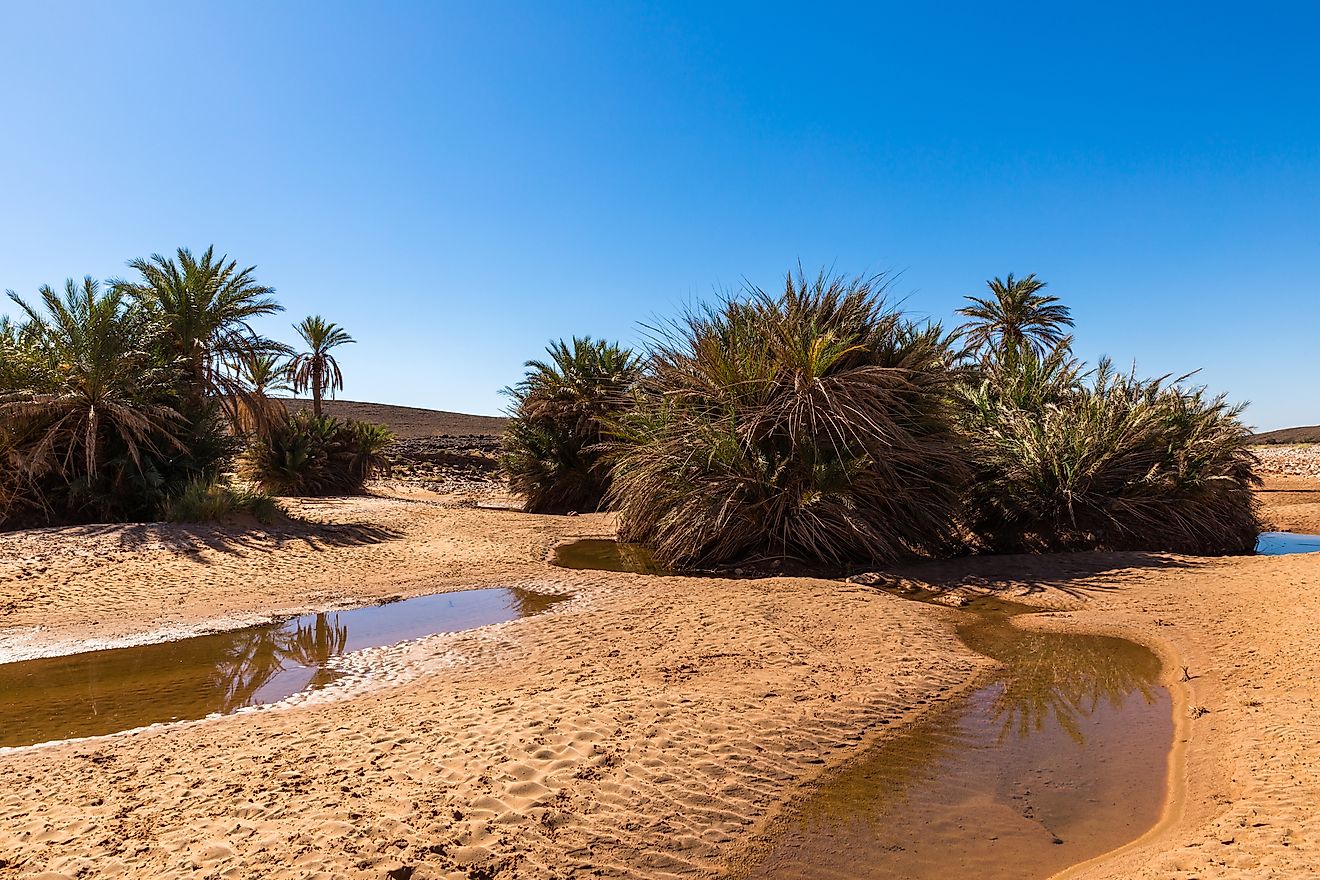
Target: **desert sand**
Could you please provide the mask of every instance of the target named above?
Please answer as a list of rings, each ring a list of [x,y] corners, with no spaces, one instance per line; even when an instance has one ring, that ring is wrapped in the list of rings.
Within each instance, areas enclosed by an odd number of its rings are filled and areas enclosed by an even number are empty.
[[[220,718],[0,754],[0,877],[718,877],[752,852],[784,806],[833,769],[967,686],[989,661],[968,651],[952,633],[957,610],[909,602],[869,588],[837,580],[678,578],[561,570],[545,563],[558,541],[612,534],[609,516],[541,517],[396,486],[381,497],[290,503],[299,525],[125,526],[41,530],[0,535],[0,660],[170,637],[395,596],[504,584],[574,595],[547,613],[465,633],[434,636],[375,653],[366,676],[316,699]],[[1320,865],[1319,658],[1313,648],[1320,556],[1199,559],[1165,555],[1086,553],[1044,557],[1000,557],[908,566],[895,576],[946,590],[991,590],[1058,610],[1022,624],[1121,635],[1150,646],[1163,657],[1178,727],[1167,809],[1160,825],[1131,846],[1067,873],[1082,878],[1304,877]],[[1262,492],[1270,522],[1306,523],[1318,481],[1289,476],[1283,493]]]

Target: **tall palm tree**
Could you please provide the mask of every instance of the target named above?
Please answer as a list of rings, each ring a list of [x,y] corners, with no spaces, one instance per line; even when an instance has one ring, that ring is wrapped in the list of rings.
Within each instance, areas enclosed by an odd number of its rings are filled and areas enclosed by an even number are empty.
[[[343,378],[341,370],[334,356],[329,353],[332,348],[356,342],[345,330],[332,322],[326,322],[319,314],[306,318],[294,327],[309,349],[296,355],[288,367],[295,392],[300,393],[310,390],[313,400],[313,412],[319,418],[322,414],[322,396],[328,392],[333,398],[334,391],[343,389]]]
[[[1073,326],[1070,309],[1053,296],[1040,293],[1047,285],[1033,274],[1017,280],[1011,272],[1004,280],[996,278],[986,283],[994,296],[985,298],[966,296],[972,304],[957,311],[970,320],[958,328],[966,340],[970,351],[985,353],[988,349],[1019,350],[1025,345],[1042,355],[1064,342],[1067,337],[1064,328]]]
[[[141,275],[140,281],[111,280],[112,288],[118,294],[141,305],[160,325],[172,355],[180,359],[190,387],[185,390],[191,403],[200,405],[210,396],[225,402],[232,416],[242,385],[228,366],[246,354],[277,351],[278,345],[260,336],[249,323],[255,318],[283,310],[273,298],[273,289],[254,280],[254,266],[241,269],[225,255],[216,258],[211,246],[198,259],[187,248],[179,248],[173,258],[155,254],[149,259],[136,259],[127,264]]]

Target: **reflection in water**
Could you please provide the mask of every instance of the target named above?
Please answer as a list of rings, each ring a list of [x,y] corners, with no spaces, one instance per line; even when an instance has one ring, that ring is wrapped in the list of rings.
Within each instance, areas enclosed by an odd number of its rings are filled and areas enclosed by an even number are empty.
[[[984,675],[974,690],[867,753],[858,763],[832,776],[779,824],[768,848],[742,869],[746,878],[939,878],[974,875],[980,880],[1045,877],[1135,839],[1157,821],[1163,805],[1173,725],[1170,695],[1159,683],[1160,660],[1146,648],[1119,638],[1024,630],[1010,624],[1009,619],[1038,609],[989,597],[973,598],[956,632],[968,646],[1002,664]],[[640,546],[585,539],[558,546],[553,561],[560,566],[654,574],[664,572]],[[928,592],[901,596],[930,602],[937,594]]]
[[[1014,732],[1021,738],[1055,724],[1079,745],[1086,745],[1082,723],[1097,712],[1104,701],[1110,710],[1119,711],[1130,695],[1136,694],[1149,705],[1157,700],[1160,663],[1152,652],[1125,639],[1032,631],[1004,625],[1003,618],[982,618],[958,627],[958,635],[971,649],[1000,661],[1005,665],[989,675],[987,686],[998,686],[1001,690],[993,705],[993,716],[1002,723],[1001,738]]]
[[[165,721],[193,719],[276,701],[300,691],[322,687],[338,677],[329,661],[348,652],[406,641],[434,633],[458,631],[535,614],[566,598],[519,589],[484,589],[425,596],[378,606],[302,616],[287,622],[162,643],[0,665],[0,746],[22,745],[116,732]]]
[[[787,817],[743,876],[762,878],[900,877],[932,878],[975,874],[978,879],[1043,877],[1129,842],[1155,823],[1162,807],[1173,726],[1170,697],[1159,683],[1159,658],[1143,647],[1118,638],[1023,630],[1009,624],[1009,618],[1031,611],[1025,606],[981,598],[956,630],[967,646],[1000,662],[975,691],[871,750],[858,763],[830,777]]]
[[[597,570],[662,575],[671,572],[655,560],[650,550],[642,545],[623,543],[607,539],[581,539],[559,545],[555,548],[552,561],[557,566],[575,569]]]
[[[334,680],[336,674],[324,665],[333,657],[343,654],[348,641],[348,625],[340,622],[338,613],[322,613],[295,619],[288,625],[276,628],[256,628],[238,631],[217,659],[208,681],[217,711],[225,713],[250,705],[273,701],[269,693],[261,700],[258,695],[278,674],[290,669],[310,669],[307,685],[320,687]]]

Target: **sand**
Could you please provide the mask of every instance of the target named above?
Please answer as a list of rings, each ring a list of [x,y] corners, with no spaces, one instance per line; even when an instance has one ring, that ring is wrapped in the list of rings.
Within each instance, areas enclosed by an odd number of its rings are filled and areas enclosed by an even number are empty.
[[[436,636],[380,653],[353,688],[291,706],[0,755],[0,877],[713,877],[755,846],[782,807],[824,773],[966,687],[986,664],[953,637],[954,610],[907,602],[856,584],[800,578],[745,580],[669,578],[554,569],[543,560],[559,540],[612,534],[608,516],[546,517],[467,506],[418,489],[397,496],[295,504],[306,524],[277,528],[145,526],[56,529],[0,535],[0,658],[12,659],[187,633],[390,596],[513,584],[576,596],[542,615],[465,633]],[[1073,873],[1085,877],[1301,877],[1320,862],[1317,818],[1320,660],[1313,652],[1320,556],[1207,560],[1148,554],[1077,554],[959,561],[908,567],[902,577],[947,588],[992,589],[1061,610],[1023,624],[1123,635],[1149,645],[1164,657],[1180,730],[1165,820],[1144,841]]]
[[[1264,519],[1269,529],[1309,534],[1320,534],[1320,445],[1286,445],[1281,446],[1257,446],[1256,451],[1264,484],[1257,494],[1264,506]]]

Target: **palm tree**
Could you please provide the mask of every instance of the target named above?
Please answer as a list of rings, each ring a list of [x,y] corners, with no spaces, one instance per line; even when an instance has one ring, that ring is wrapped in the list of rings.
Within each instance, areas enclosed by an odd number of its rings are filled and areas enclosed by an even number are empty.
[[[972,305],[959,309],[957,313],[972,320],[957,328],[967,341],[969,351],[985,353],[987,349],[1016,350],[1025,345],[1042,355],[1064,342],[1067,337],[1063,328],[1073,326],[1070,309],[1053,296],[1040,294],[1047,284],[1032,274],[1018,280],[1010,273],[1005,280],[995,278],[987,283],[994,297],[989,298],[966,296]]]
[[[527,374],[519,384],[504,391],[513,399],[512,419],[504,439],[501,461],[514,491],[523,495],[528,512],[594,511],[600,508],[607,490],[609,471],[599,449],[605,433],[604,420],[620,412],[641,374],[641,361],[631,350],[604,340],[574,337],[570,344],[560,340],[547,347],[548,360],[526,361]]]
[[[190,387],[185,390],[190,402],[200,408],[207,397],[217,397],[226,404],[232,416],[236,414],[236,400],[243,386],[228,367],[246,354],[278,351],[280,346],[258,335],[249,323],[255,318],[283,310],[272,296],[274,290],[253,280],[254,266],[241,269],[225,255],[216,258],[210,246],[198,259],[187,248],[179,248],[174,259],[155,254],[149,259],[136,259],[127,264],[141,275],[141,281],[111,280],[113,292],[141,305],[160,325],[172,355],[180,359]]]
[[[21,384],[19,359],[22,345],[18,328],[8,316],[0,316],[0,393],[13,390]]]
[[[234,370],[244,387],[242,396],[237,400],[237,422],[240,430],[251,432],[261,430],[269,425],[271,420],[284,410],[284,406],[278,399],[271,397],[272,392],[290,391],[288,365],[281,356],[268,352],[245,352],[233,364]]]
[[[44,311],[9,293],[26,318],[21,333],[24,343],[13,352],[26,386],[0,391],[0,426],[8,437],[10,462],[33,480],[53,472],[68,480],[96,481],[112,449],[141,471],[143,453],[181,450],[179,413],[166,403],[172,372],[158,363],[153,350],[154,338],[144,312],[130,307],[119,290],[102,293],[97,282],[88,277],[80,285],[70,278],[62,297],[47,285],[39,290]]]
[[[297,354],[288,366],[295,393],[301,393],[310,389],[313,399],[313,412],[319,418],[322,414],[322,396],[328,391],[333,398],[334,391],[343,389],[343,378],[341,370],[330,350],[341,345],[356,342],[345,330],[332,322],[326,322],[319,314],[306,318],[294,327],[308,347],[307,351]]]
[[[546,350],[550,360],[532,360],[525,363],[528,373],[512,395],[529,410],[530,415],[570,416],[574,419],[590,420],[614,409],[617,402],[613,399],[636,381],[641,360],[629,349],[613,343],[588,337],[573,337],[571,346],[562,340],[554,341]]]

